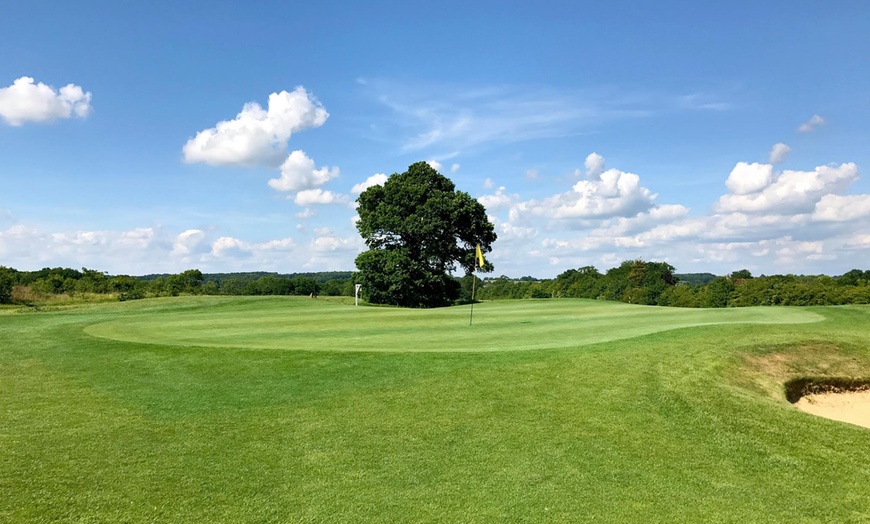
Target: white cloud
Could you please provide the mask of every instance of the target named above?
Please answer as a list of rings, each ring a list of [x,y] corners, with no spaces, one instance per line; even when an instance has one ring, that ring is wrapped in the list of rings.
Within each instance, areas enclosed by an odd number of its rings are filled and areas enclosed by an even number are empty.
[[[450,172],[452,173],[456,173],[460,168],[461,167],[459,163],[455,163],[451,165]]]
[[[317,169],[313,160],[300,150],[294,150],[287,158],[282,165],[280,178],[268,180],[268,185],[278,191],[290,191],[294,192],[316,188],[339,176],[341,171],[336,167],[331,168],[325,167]]]
[[[0,116],[9,124],[13,126],[19,126],[27,122],[46,122],[74,117],[86,117],[91,111],[91,93],[74,84],[69,84],[56,91],[51,87],[43,83],[34,83],[34,79],[30,77],[20,77],[14,81],[10,87],[0,88]]]
[[[207,252],[209,248],[208,244],[205,240],[205,234],[202,230],[194,229],[190,229],[184,231],[178,235],[175,239],[171,253],[172,256],[185,257],[197,253]]]
[[[295,214],[294,216],[299,219],[307,219],[312,217],[316,215],[316,214],[312,208],[305,208],[304,210]]]
[[[814,171],[784,171],[771,183],[764,187],[751,177],[742,178],[733,184],[738,190],[755,189],[752,194],[742,192],[722,196],[714,207],[717,212],[770,213],[791,214],[812,212],[816,203],[825,195],[842,191],[858,178],[858,167],[853,163],[846,163],[839,166],[817,166]]]
[[[117,245],[124,249],[134,250],[141,249],[146,249],[153,245],[157,238],[157,233],[153,228],[147,227],[142,227],[127,231],[122,232],[116,241]]]
[[[218,257],[239,258],[243,258],[251,256],[251,249],[247,244],[238,239],[231,237],[223,236],[215,240],[212,244],[211,252],[213,256]]]
[[[789,146],[783,143],[778,143],[773,146],[769,155],[769,163],[773,164],[782,163],[786,158],[791,149]]]
[[[864,250],[870,250],[870,234],[861,232],[853,235],[844,242],[844,246],[846,249],[859,251]],[[866,261],[866,256],[861,260]]]
[[[618,237],[650,230],[663,224],[670,226],[676,221],[684,219],[689,214],[689,209],[679,204],[653,206],[649,211],[639,213],[633,216],[612,218],[604,221],[590,234],[609,237]]]
[[[238,165],[247,166],[260,165],[277,166],[285,154],[288,141],[293,133],[309,128],[322,126],[329,115],[321,104],[302,87],[298,87],[292,92],[283,91],[270,94],[267,111],[255,102],[246,103],[235,119],[220,122],[213,127],[199,132],[183,146],[184,160],[189,163],[201,162],[212,165]]]
[[[153,255],[157,253],[168,254],[171,244],[156,229],[145,227],[124,231],[98,230],[94,231],[69,231],[47,232],[35,227],[20,224],[0,231],[0,257],[2,264],[22,270],[33,270],[42,267],[87,267],[119,274],[142,274],[154,272]]]
[[[365,246],[362,239],[358,234],[347,237],[342,237],[327,229],[314,233],[318,236],[311,241],[306,252],[307,260],[303,266],[307,268],[316,268],[320,270],[327,270],[346,269],[352,266],[352,261],[358,253],[362,251]]]
[[[812,219],[820,221],[832,221],[837,222],[852,221],[864,218],[870,218],[870,194],[842,196],[831,194],[823,196],[816,204]]]
[[[442,168],[442,164],[439,162],[435,160],[430,160],[426,162],[428,163],[427,164],[435,170],[440,172]]]
[[[729,175],[726,181],[726,185],[732,194],[739,195],[754,193],[768,186],[773,181],[773,169],[772,165],[768,164],[738,162]]]
[[[494,182],[491,178],[487,178],[484,180],[483,187],[486,189],[490,189],[494,187]]]
[[[178,272],[195,267],[205,272],[250,271],[296,271],[309,267],[330,270],[346,270],[352,268],[354,253],[359,251],[363,245],[358,233],[343,238],[327,229],[318,229],[317,235],[325,238],[316,242],[304,243],[305,249],[300,249],[300,242],[290,237],[254,242],[226,235],[217,235],[216,239],[210,240],[208,232],[198,229],[189,229],[176,233],[150,227],[140,227],[128,230],[70,231],[47,232],[31,226],[20,224],[0,230],[0,264],[22,270],[34,270],[44,267],[87,267],[115,274],[143,275],[151,273]]]
[[[52,234],[53,240],[58,244],[63,245],[86,246],[98,246],[108,244],[109,236],[105,231],[80,231],[73,233],[56,233]]]
[[[526,180],[533,181],[539,178],[539,174],[537,170],[538,169],[531,168],[527,170],[526,169],[525,176]]]
[[[378,173],[369,177],[364,181],[357,184],[352,187],[351,192],[353,194],[360,194],[370,187],[377,185],[384,185],[388,179],[387,175],[382,173]]]
[[[262,243],[254,245],[252,250],[262,252],[285,252],[292,251],[297,245],[294,239],[289,237],[282,239],[272,240]]]
[[[821,116],[815,113],[808,121],[801,124],[797,129],[799,132],[806,133],[814,131],[816,128],[825,124],[825,119]]]
[[[297,205],[302,206],[338,204],[347,204],[349,201],[348,196],[335,193],[331,191],[327,191],[318,188],[301,191],[295,197],[294,201]]]
[[[651,208],[656,195],[641,185],[638,175],[613,169],[609,169],[600,175],[600,180],[582,180],[577,182],[570,191],[539,201],[529,201],[515,205],[512,209],[513,216],[521,216],[524,212],[556,219],[598,219],[619,216],[632,216]]]
[[[808,259],[813,260],[822,260],[829,259],[831,255],[826,255],[824,243],[820,241],[809,242],[805,241],[795,241],[790,237],[778,238],[775,243],[778,247],[775,252],[777,264],[790,265],[796,260]]]
[[[515,194],[513,195],[507,195],[505,186],[500,186],[494,194],[484,195],[477,199],[484,207],[488,212],[492,212],[508,208],[519,200],[519,196]]]
[[[508,256],[499,253],[498,243],[492,257],[504,274],[528,274],[530,267],[543,267],[554,258],[562,268],[593,264],[603,269],[631,258],[666,261],[675,265],[683,272],[700,271],[725,272],[747,266],[755,272],[831,273],[859,265],[866,246],[866,223],[870,213],[870,195],[840,196],[858,176],[857,166],[851,163],[824,166],[808,171],[775,171],[771,164],[738,163],[729,175],[726,183],[730,189],[706,216],[690,216],[688,207],[678,204],[652,205],[656,196],[642,186],[638,176],[612,169],[602,172],[597,179],[581,180],[570,191],[540,200],[513,201],[509,209],[507,222],[491,217]],[[495,215],[500,215],[508,196],[502,189],[487,197]],[[591,173],[604,162],[593,157]],[[542,231],[547,235],[536,244]]]
[[[538,234],[538,230],[533,227],[516,226],[509,223],[505,222],[495,224],[498,232],[498,240],[502,242],[510,242],[516,240],[526,241],[535,238]]]
[[[315,251],[320,252],[351,251],[351,252],[358,251],[362,244],[357,241],[357,237],[351,237],[343,238],[336,236],[330,232],[323,236],[318,237],[312,241],[312,247]]]
[[[598,178],[603,173],[605,165],[605,161],[604,157],[594,152],[587,156],[584,163],[586,176],[590,178]]]

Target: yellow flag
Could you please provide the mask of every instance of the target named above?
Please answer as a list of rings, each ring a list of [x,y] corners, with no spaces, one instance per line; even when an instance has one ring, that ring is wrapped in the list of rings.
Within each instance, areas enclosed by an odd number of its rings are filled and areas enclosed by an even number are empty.
[[[477,244],[476,247],[476,256],[478,260],[479,264],[480,267],[484,267],[485,263],[481,249],[479,244]]]

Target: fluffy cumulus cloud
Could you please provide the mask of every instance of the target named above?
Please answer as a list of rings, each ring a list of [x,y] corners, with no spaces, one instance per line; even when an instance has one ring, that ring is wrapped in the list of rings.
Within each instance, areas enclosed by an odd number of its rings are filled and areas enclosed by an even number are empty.
[[[603,173],[605,165],[605,161],[604,157],[594,152],[586,157],[584,164],[586,176],[590,178],[597,178]]]
[[[491,256],[502,272],[529,274],[529,267],[539,267],[538,274],[546,274],[546,267],[576,264],[603,263],[604,251],[621,251],[640,247],[637,235],[655,226],[684,218],[689,210],[681,205],[655,206],[656,195],[640,184],[640,176],[615,169],[606,169],[603,157],[596,154],[587,157],[588,179],[585,171],[574,171],[584,179],[573,184],[569,191],[538,200],[521,200],[519,195],[508,193],[504,187],[499,187],[495,192],[477,198],[487,209],[499,235],[499,241]],[[515,261],[522,261],[523,267],[518,267]]]
[[[351,190],[351,193],[355,194],[359,194],[363,192],[370,187],[377,185],[381,185],[385,184],[388,179],[387,175],[382,173],[378,173],[369,177],[364,181],[354,185]]]
[[[508,222],[503,222],[496,217],[490,215],[489,219],[493,224],[498,235],[498,242],[505,244],[512,244],[516,241],[524,242],[535,238],[538,234],[538,229],[534,227],[526,227],[512,224]]]
[[[748,168],[744,165],[741,171],[742,175],[731,183],[726,182],[732,194],[723,195],[714,207],[716,212],[768,213],[791,214],[812,212],[816,204],[825,194],[837,194],[844,190],[858,178],[858,169],[855,163],[846,163],[839,165],[817,166],[813,171],[797,171],[787,170],[774,176],[772,166],[753,164]],[[739,163],[729,178],[729,181],[741,165]],[[767,177],[768,169],[771,174]]]
[[[435,160],[430,160],[426,162],[428,163],[427,164],[435,170],[440,172],[442,168],[443,167],[441,163]]]
[[[30,225],[16,224],[6,228],[0,227],[0,258],[4,265],[22,270],[35,270],[42,267],[88,267],[115,274],[143,275],[153,273],[175,273],[194,267],[206,272],[247,271],[268,271],[291,272],[306,268],[318,268],[322,270],[346,270],[351,267],[353,259],[363,246],[361,238],[355,233],[344,237],[327,229],[316,229],[313,238],[303,240],[287,237],[255,242],[204,229],[191,229],[175,232],[159,227],[141,227],[128,230],[97,230],[47,231]]]
[[[12,126],[19,126],[28,122],[46,122],[74,117],[85,117],[91,112],[91,93],[83,90],[80,86],[69,84],[57,90],[43,83],[36,83],[32,77],[22,77],[15,80],[11,86],[0,88],[0,117]]]
[[[616,217],[600,222],[594,233],[609,238],[617,238],[651,231],[657,228],[671,226],[688,216],[689,209],[679,204],[658,205],[648,210],[629,217]]]
[[[189,229],[177,235],[174,240],[171,255],[184,258],[192,255],[209,251],[209,246],[205,239],[205,232],[197,229]]]
[[[550,197],[540,201],[532,201],[518,204],[515,208],[520,215],[526,212],[555,219],[598,219],[619,216],[631,216],[649,209],[656,197],[650,190],[642,186],[638,175],[614,169],[610,169],[600,174],[597,180],[582,180],[577,182],[570,191]]]
[[[859,176],[858,167],[852,163],[825,165],[804,171],[775,169],[772,164],[739,162],[725,178],[727,192],[709,209],[691,210],[677,203],[656,204],[656,195],[641,184],[639,175],[606,168],[600,155],[590,155],[582,168],[574,172],[582,178],[569,191],[538,200],[523,200],[502,188],[478,198],[485,204],[500,237],[490,257],[503,274],[529,274],[535,267],[540,276],[551,276],[567,268],[592,264],[603,270],[631,258],[670,262],[683,272],[711,271],[723,274],[745,266],[755,273],[781,272],[834,274],[864,265],[870,244],[865,228],[870,216],[870,195],[846,193]]]
[[[224,236],[216,239],[211,246],[211,252],[215,257],[238,258],[245,258],[250,257],[252,253],[250,248],[242,241],[232,237]]]
[[[768,186],[773,179],[773,167],[768,164],[738,162],[731,172],[726,180],[726,185],[732,194],[737,195],[743,195],[756,192]]]
[[[507,194],[505,186],[500,186],[495,193],[481,196],[477,199],[484,207],[487,211],[492,212],[508,208],[519,201],[519,195],[514,194],[512,195]]]
[[[296,150],[291,153],[282,164],[279,178],[269,180],[268,185],[276,190],[296,192],[313,189],[323,185],[330,180],[339,176],[340,171],[337,167],[329,168],[325,166],[317,169],[313,160],[300,150]]]
[[[307,269],[332,270],[349,268],[353,264],[353,260],[365,247],[363,240],[359,235],[355,234],[345,237],[340,235],[328,228],[317,228],[315,232],[315,236],[306,247],[305,252],[308,259],[304,266]]]
[[[39,250],[39,245],[47,243],[48,240],[45,235],[36,229],[22,224],[17,224],[0,231],[0,259],[4,260],[3,265],[15,267],[16,260],[25,261],[35,259],[40,262],[45,259],[39,256],[44,253]]]
[[[255,102],[247,103],[234,119],[220,122],[213,127],[199,132],[183,146],[184,161],[191,163],[201,162],[212,165],[234,165],[251,166],[256,165],[279,166],[286,152],[288,141],[293,133],[310,128],[318,127],[324,124],[329,115],[323,106],[301,86],[291,92],[284,91],[270,94],[267,110]]]
[[[153,256],[157,253],[167,254],[171,244],[158,229],[145,227],[122,231],[103,230],[87,231],[46,231],[29,225],[17,224],[0,232],[0,257],[5,265],[24,270],[33,270],[42,267],[90,267],[115,273],[142,274],[154,272]]]
[[[863,219],[870,220],[870,195],[851,195],[843,196],[832,194],[828,194],[823,196],[815,205],[813,216],[815,220],[822,221],[843,222]]]
[[[127,231],[122,232],[118,240],[120,246],[132,249],[144,249],[150,247],[157,239],[157,234],[153,228],[146,228],[142,227]]]
[[[342,237],[338,236],[330,230],[325,231],[319,231],[320,235],[312,241],[311,246],[314,251],[320,253],[333,253],[337,251],[344,251],[352,253],[358,252],[362,245],[360,236]]]
[[[791,149],[789,146],[783,143],[778,143],[773,146],[769,155],[769,162],[772,164],[782,163],[786,158]]]
[[[533,200],[518,202],[519,198],[506,195],[502,187],[495,194],[481,197],[480,201],[488,208],[498,209],[510,203],[510,223],[516,223],[536,217],[543,217],[550,220],[571,221],[585,228],[590,220],[600,220],[616,217],[630,217],[646,211],[652,208],[657,195],[641,185],[639,175],[614,169],[605,169],[605,158],[593,152],[584,161],[587,179],[577,181],[569,191],[539,200]]]
[[[349,200],[347,196],[317,188],[301,191],[295,196],[294,201],[297,205],[302,206],[340,204],[348,204]]]

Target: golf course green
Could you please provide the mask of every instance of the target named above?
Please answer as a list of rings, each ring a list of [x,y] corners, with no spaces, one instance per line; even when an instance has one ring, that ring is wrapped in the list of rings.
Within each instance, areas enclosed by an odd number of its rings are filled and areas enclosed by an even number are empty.
[[[870,306],[678,309],[586,300],[519,300],[477,304],[469,326],[470,306],[425,310],[354,306],[349,300],[284,297],[181,297],[51,308],[0,308],[0,522],[870,522],[870,430],[801,413],[785,399],[784,383],[800,377],[870,378]]]

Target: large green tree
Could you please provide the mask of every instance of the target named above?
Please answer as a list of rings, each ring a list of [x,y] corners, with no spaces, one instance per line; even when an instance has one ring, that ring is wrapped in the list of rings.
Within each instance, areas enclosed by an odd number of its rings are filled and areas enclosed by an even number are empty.
[[[372,303],[391,304],[408,307],[438,307],[450,304],[459,297],[460,283],[449,274],[460,268],[467,274],[475,269],[475,247],[478,243],[484,253],[491,252],[491,245],[497,237],[482,205],[465,192],[457,191],[453,183],[425,162],[419,162],[410,166],[406,172],[393,174],[384,184],[370,187],[358,197],[359,220],[357,226],[369,249],[358,256],[356,262],[359,273],[357,280],[363,287],[363,296]],[[493,266],[488,263],[482,270],[491,271]]]

